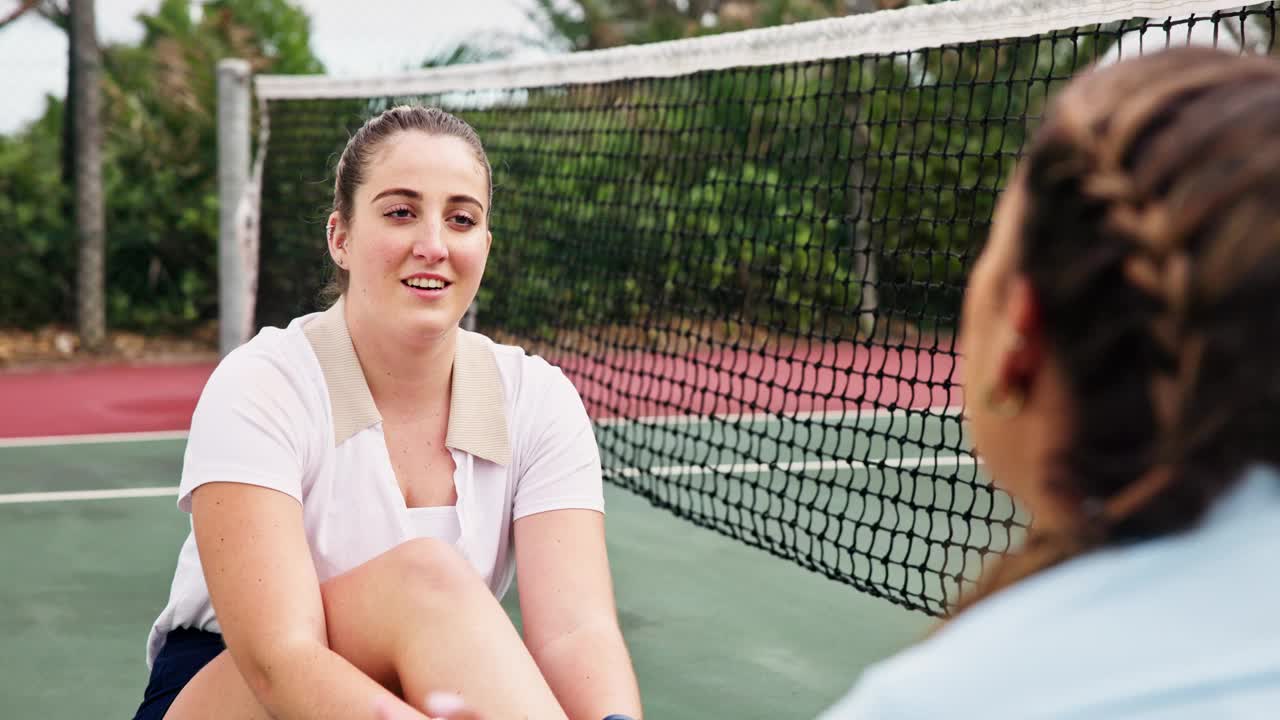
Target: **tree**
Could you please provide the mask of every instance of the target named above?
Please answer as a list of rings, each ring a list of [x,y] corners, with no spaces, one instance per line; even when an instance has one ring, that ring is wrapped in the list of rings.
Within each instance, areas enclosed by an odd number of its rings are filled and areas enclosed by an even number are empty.
[[[62,181],[69,186],[74,184],[74,143],[72,115],[73,109],[73,88],[75,84],[75,64],[69,62],[66,89],[66,101],[61,106],[63,114],[61,126],[63,135],[62,142],[61,163]],[[0,20],[0,30],[28,13],[33,11],[69,34],[71,33],[69,0],[23,0],[23,2],[6,17]],[[73,210],[69,197],[66,211],[70,214]]]
[[[575,51],[678,39],[707,34],[778,25],[902,7],[910,0],[578,0],[568,3],[558,0],[534,0],[527,13],[542,35],[533,42]]]
[[[309,18],[288,0],[216,0],[202,4],[194,17],[189,0],[162,0],[155,11],[138,16],[145,35],[136,45],[108,45],[102,49],[98,86],[101,92],[103,205],[106,218],[105,311],[109,326],[147,331],[192,331],[217,318],[216,268],[217,204],[216,179],[216,62],[223,57],[245,57],[257,72],[316,73],[324,69],[309,48]],[[0,296],[21,299],[0,304],[0,326],[28,328],[77,320],[79,300],[74,284],[77,252],[72,193],[78,156],[72,132],[76,94],[70,90],[65,101],[50,98],[43,116],[24,129],[0,139],[0,234],[18,241],[0,244]],[[37,13],[70,32],[67,1],[42,0],[21,6],[28,13]],[[66,158],[60,179],[58,156]]]
[[[77,323],[82,347],[90,351],[100,350],[104,346],[106,329],[104,280],[105,228],[102,164],[101,72],[102,62],[96,32],[94,0],[71,0],[69,5],[50,0],[27,0],[7,16],[0,19],[0,29],[33,9],[69,32],[67,101],[63,106],[63,178],[74,182],[74,206],[78,252],[76,293],[77,301]]]
[[[72,86],[69,93],[74,111],[73,119],[75,179],[75,216],[79,242],[77,282],[77,322],[82,347],[90,351],[102,350],[106,331],[104,278],[105,222],[103,199],[101,102],[101,56],[97,41],[94,0],[72,0],[70,10],[70,40],[69,45]]]

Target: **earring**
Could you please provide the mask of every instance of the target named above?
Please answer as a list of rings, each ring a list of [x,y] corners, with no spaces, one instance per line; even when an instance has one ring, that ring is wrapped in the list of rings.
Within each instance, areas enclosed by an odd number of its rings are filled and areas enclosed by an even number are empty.
[[[335,226],[332,222],[326,225],[326,236],[328,241],[332,241],[332,238],[335,230]]]
[[[1008,388],[1002,390],[994,384],[987,387],[982,394],[982,398],[985,408],[998,417],[1009,419],[1017,416],[1025,408],[1026,394],[1020,390]]]

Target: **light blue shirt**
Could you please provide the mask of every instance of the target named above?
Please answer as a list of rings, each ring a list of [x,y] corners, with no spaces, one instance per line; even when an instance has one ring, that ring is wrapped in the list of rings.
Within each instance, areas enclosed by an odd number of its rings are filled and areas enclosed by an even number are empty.
[[[1202,524],[1192,531],[1128,547],[1094,552],[1038,574],[979,603],[923,642],[867,670],[848,696],[822,716],[822,720],[854,720],[940,718],[1094,720],[1226,720],[1238,718],[1280,718],[1280,474],[1257,467],[1213,507]]]

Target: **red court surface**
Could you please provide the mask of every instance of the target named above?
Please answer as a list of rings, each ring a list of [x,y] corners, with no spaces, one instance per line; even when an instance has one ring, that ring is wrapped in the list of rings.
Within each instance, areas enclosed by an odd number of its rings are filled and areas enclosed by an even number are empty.
[[[0,438],[33,437],[109,433],[187,430],[197,399],[214,366],[211,362],[179,365],[98,366],[0,372]]]
[[[835,341],[783,349],[767,348],[756,350],[720,347],[682,355],[640,351],[593,357],[567,353],[548,359],[562,367],[581,393],[592,418],[769,413],[788,414],[875,408],[923,409],[963,406],[959,358],[947,349],[908,348]]]
[[[961,406],[957,358],[948,352],[842,342],[777,351],[718,348],[681,355],[652,352],[622,352],[598,358],[568,354],[548,359],[560,365],[578,388],[594,418],[739,413],[791,413],[889,407],[918,409]],[[181,365],[98,366],[0,372],[0,438],[186,430],[201,390],[213,369],[213,362]]]

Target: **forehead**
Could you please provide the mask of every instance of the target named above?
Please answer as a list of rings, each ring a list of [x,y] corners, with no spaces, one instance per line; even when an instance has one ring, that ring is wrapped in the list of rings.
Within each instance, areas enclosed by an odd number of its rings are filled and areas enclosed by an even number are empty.
[[[376,193],[394,184],[427,194],[435,192],[472,194],[478,197],[486,197],[488,193],[488,181],[483,168],[472,147],[465,141],[459,138],[416,131],[399,132],[384,141],[370,157],[361,192]]]

